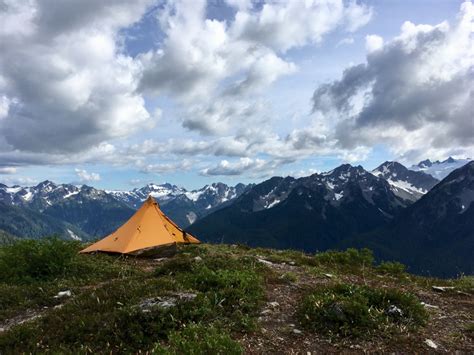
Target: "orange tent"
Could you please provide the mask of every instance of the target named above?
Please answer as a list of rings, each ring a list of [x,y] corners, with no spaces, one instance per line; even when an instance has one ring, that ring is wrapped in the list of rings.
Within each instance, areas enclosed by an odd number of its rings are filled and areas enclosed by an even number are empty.
[[[146,254],[154,254],[171,249],[175,249],[177,243],[200,243],[199,240],[182,230],[161,211],[158,204],[150,195],[148,198],[132,217],[114,232],[103,239],[82,250],[81,253],[102,252],[118,253],[135,255]]]

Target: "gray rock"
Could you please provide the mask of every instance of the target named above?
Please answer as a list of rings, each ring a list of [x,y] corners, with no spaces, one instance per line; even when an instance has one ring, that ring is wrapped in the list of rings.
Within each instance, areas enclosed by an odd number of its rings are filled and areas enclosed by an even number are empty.
[[[432,286],[432,288],[434,291],[441,292],[445,292],[449,290],[454,290],[454,287],[438,286]]]
[[[439,346],[430,339],[426,339],[424,342],[427,346],[433,349],[437,349],[438,347]]]
[[[403,317],[403,312],[401,309],[394,305],[390,305],[388,309],[386,310],[386,314],[390,316],[398,318]]]
[[[273,263],[267,260],[261,258],[257,258],[257,261],[263,264],[270,266],[274,265]]]
[[[439,309],[439,306],[437,306],[425,303],[426,302],[421,302],[422,305],[426,308]]]
[[[62,291],[58,292],[58,294],[53,297],[57,299],[61,298],[70,297],[72,296],[72,292],[69,290],[65,290],[67,291]]]
[[[275,302],[269,302],[267,303],[269,307],[270,306],[272,308],[278,308],[280,306],[278,302],[274,301]]]
[[[169,308],[174,307],[180,302],[188,302],[192,300],[198,296],[193,293],[179,293],[164,297],[157,297],[143,300],[138,306],[144,313],[150,312],[152,308],[156,307],[163,308]]]

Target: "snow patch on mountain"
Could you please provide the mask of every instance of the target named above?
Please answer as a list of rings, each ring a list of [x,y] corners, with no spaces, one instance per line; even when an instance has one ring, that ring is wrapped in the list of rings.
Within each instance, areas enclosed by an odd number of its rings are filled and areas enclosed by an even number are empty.
[[[269,209],[275,206],[281,202],[280,200],[276,199],[275,200],[268,204],[268,205],[264,208]]]
[[[67,229],[67,231],[69,235],[71,238],[72,239],[78,241],[82,241],[82,239],[69,229]]]
[[[451,157],[443,161],[438,160],[433,162],[429,159],[422,161],[417,164],[410,167],[409,169],[415,171],[421,171],[430,175],[440,180],[444,178],[448,175],[453,171],[469,163],[472,159],[468,158],[462,159],[455,159]]]

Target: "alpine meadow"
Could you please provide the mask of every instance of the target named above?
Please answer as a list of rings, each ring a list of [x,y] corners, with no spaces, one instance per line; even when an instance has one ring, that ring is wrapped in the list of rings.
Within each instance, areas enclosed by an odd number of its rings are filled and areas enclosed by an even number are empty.
[[[375,353],[474,353],[474,0],[31,0],[0,0],[0,354],[158,354],[179,355]]]

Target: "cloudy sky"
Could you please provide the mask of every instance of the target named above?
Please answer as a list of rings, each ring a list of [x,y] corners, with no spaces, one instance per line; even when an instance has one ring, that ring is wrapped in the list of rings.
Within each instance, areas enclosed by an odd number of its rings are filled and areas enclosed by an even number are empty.
[[[129,189],[150,182],[169,182],[193,189],[215,180],[230,183],[259,181],[273,175],[302,175],[328,170],[344,162],[371,168],[386,160],[398,160],[408,165],[425,158],[474,157],[474,3],[453,0],[316,0],[266,1],[236,0],[183,1],[141,0],[0,0],[0,183],[28,185],[46,179],[58,182],[84,183],[108,189]]]

